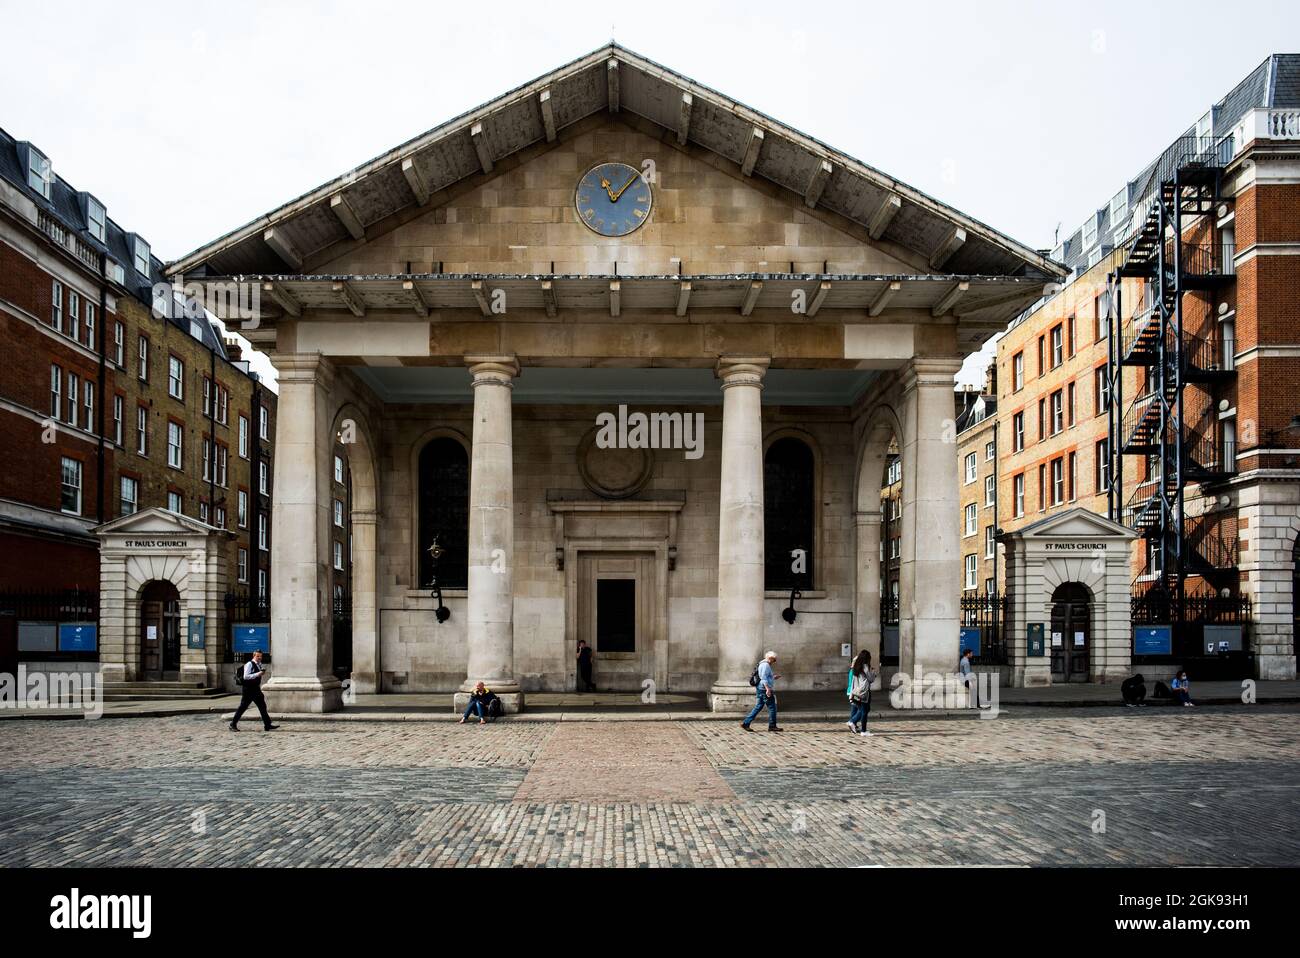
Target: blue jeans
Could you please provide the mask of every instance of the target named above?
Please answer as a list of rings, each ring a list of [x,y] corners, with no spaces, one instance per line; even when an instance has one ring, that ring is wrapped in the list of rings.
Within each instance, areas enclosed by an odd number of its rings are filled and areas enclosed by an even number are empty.
[[[471,713],[476,713],[480,719],[486,719],[487,715],[485,705],[480,701],[471,699],[466,708],[462,716],[462,720],[466,720],[470,717]]]
[[[749,726],[765,706],[769,711],[769,728],[775,727],[777,723],[777,706],[775,693],[771,697],[767,697],[765,688],[761,684],[756,691],[756,704],[744,721],[745,726]]]
[[[850,703],[850,721],[861,728],[865,729],[870,707],[870,699],[868,698],[858,704]]]

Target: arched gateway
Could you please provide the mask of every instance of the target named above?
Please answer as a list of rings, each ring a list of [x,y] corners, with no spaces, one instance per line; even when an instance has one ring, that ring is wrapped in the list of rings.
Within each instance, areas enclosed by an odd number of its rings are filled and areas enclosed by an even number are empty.
[[[173,264],[174,275],[253,282],[259,299],[257,322],[242,329],[280,371],[272,550],[272,708],[318,710],[343,706],[331,660],[329,597],[335,569],[328,474],[340,408],[359,410],[374,467],[372,522],[353,526],[353,680],[375,690],[464,692],[483,679],[514,709],[530,691],[573,689],[577,639],[596,645],[595,675],[609,688],[705,693],[716,710],[746,709],[754,694],[746,679],[764,649],[779,651],[784,689],[839,689],[853,647],[880,649],[880,483],[891,440],[902,462],[899,575],[898,668],[910,674],[951,670],[958,644],[959,537],[952,441],[953,377],[963,359],[1062,276],[1061,267],[985,225],[674,72],[611,44],[222,236]],[[456,531],[440,598],[427,589],[432,529]],[[436,437],[462,437],[469,477],[465,503],[440,501],[436,489],[459,489],[463,464]],[[373,582],[373,638],[360,641],[356,597]],[[767,480],[798,483],[769,508],[764,498]],[[784,570],[782,552],[800,549],[808,562]],[[781,615],[799,590],[793,621]]]

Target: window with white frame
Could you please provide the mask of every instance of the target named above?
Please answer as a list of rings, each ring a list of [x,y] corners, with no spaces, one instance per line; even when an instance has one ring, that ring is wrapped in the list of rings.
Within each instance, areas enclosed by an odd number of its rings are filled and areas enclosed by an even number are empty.
[[[141,335],[138,339],[138,379],[147,383],[149,376],[149,341],[146,336]]]
[[[994,527],[990,525],[985,527],[985,558],[991,558],[994,556],[995,542],[995,532]]]
[[[1095,459],[1094,481],[1096,494],[1101,494],[1107,490],[1109,485],[1109,467],[1108,440],[1104,439],[1096,443],[1094,455]]]
[[[964,506],[965,520],[965,525],[964,536],[974,536],[977,532],[977,508],[976,504],[972,503]]]
[[[87,346],[93,349],[97,349],[97,322],[98,316],[97,305],[91,302],[87,301],[85,305],[85,316],[86,342]]]
[[[269,411],[267,407],[259,405],[259,422],[260,438],[263,440],[269,440]]]
[[[343,506],[343,501],[334,498],[333,503],[334,525],[340,528],[344,527]]]
[[[342,571],[344,567],[343,562],[343,548],[342,543],[338,541],[333,541],[333,553],[334,569]]]
[[[265,598],[267,591],[267,572],[263,569],[259,569],[257,575],[258,580],[257,589],[257,593],[259,597]]]
[[[1025,504],[1025,477],[1023,472],[1014,477],[1013,482],[1013,501],[1014,515],[1017,517],[1023,517]]]
[[[1063,458],[1059,457],[1051,461],[1052,505],[1058,505],[1064,502],[1064,463]]]
[[[150,277],[150,263],[151,257],[149,244],[140,237],[135,236],[133,246],[133,258],[135,271],[145,277]]]
[[[147,456],[148,452],[147,433],[147,424],[148,412],[146,407],[142,406],[137,406],[136,445],[136,451],[138,455]]]
[[[264,462],[259,462],[259,491],[261,495],[269,495],[269,476],[268,465]]]
[[[120,322],[114,322],[114,333],[113,352],[115,364],[120,368],[124,368],[124,344],[125,332],[124,325]]]
[[[63,284],[56,280],[52,282],[52,325],[59,332],[63,332],[64,298],[64,291]]]
[[[183,514],[183,500],[181,494],[170,490],[167,497],[168,504],[167,509],[177,514]]]
[[[238,581],[245,584],[248,580],[248,551],[242,547],[238,549],[237,572]]]
[[[996,496],[996,478],[993,474],[985,478],[985,506],[991,506],[995,504]]]
[[[183,464],[182,450],[183,446],[183,427],[175,422],[168,422],[168,438],[167,461],[169,466],[176,469],[181,469]]]
[[[207,438],[202,439],[202,478],[204,482],[209,481],[210,477],[211,461],[211,441]]]
[[[1013,388],[1016,392],[1023,388],[1024,384],[1024,357],[1023,352],[1017,352],[1013,358]]]
[[[241,414],[238,418],[238,450],[240,458],[249,459],[248,428],[248,419]]]
[[[68,290],[68,315],[69,319],[68,334],[74,341],[80,341],[80,330],[81,296],[74,290]]]
[[[199,519],[203,522],[208,522],[209,514],[209,506],[207,500],[200,500],[199,507]]]
[[[995,441],[988,441],[985,446],[985,457],[986,461],[992,461],[995,457]]]
[[[94,410],[94,406],[95,384],[88,380],[84,382],[83,394],[84,428],[88,431],[95,431]]]
[[[202,413],[205,418],[210,415],[212,399],[212,382],[205,376],[202,380]]]
[[[226,510],[224,506],[218,506],[215,510],[216,527],[222,529],[226,529]]]
[[[334,482],[340,484],[344,483],[343,459],[339,456],[335,455],[333,458],[334,468]]]
[[[978,589],[977,576],[977,555],[973,553],[965,555],[965,589]]]
[[[51,195],[51,185],[53,176],[51,163],[47,157],[34,147],[28,144],[28,185],[42,195],[45,199],[49,200]]]
[[[1064,399],[1062,390],[1056,390],[1051,395],[1051,432],[1054,435],[1060,432],[1064,429]]]
[[[228,425],[228,419],[229,391],[218,384],[216,388],[217,406],[215,417],[217,422],[222,425]]]
[[[1095,212],[1083,225],[1081,235],[1081,242],[1084,249],[1088,249],[1094,245],[1096,241],[1098,232],[1098,223],[1099,217]]]
[[[223,445],[218,443],[216,463],[217,470],[216,477],[216,483],[224,488],[228,486],[228,449]]]
[[[113,403],[114,443],[118,446],[122,446],[124,438],[124,409],[125,401],[123,396],[114,396]]]
[[[86,196],[86,207],[87,229],[99,242],[104,243],[106,239],[106,211],[104,206],[92,197]]]
[[[174,356],[169,356],[169,367],[168,390],[169,395],[183,402],[184,396],[184,369],[182,361]]]
[[[1024,414],[1023,411],[1013,415],[1013,451],[1018,452],[1024,450],[1025,436]]]
[[[268,549],[267,528],[267,523],[265,515],[259,515],[258,520],[258,537],[259,549],[265,551]]]
[[[1127,218],[1128,204],[1128,190],[1127,186],[1114,195],[1109,204],[1109,217],[1112,223],[1117,223],[1121,222]]]
[[[123,516],[134,514],[138,510],[139,502],[139,484],[137,479],[125,476],[120,476],[120,509],[119,514]]]
[[[69,424],[75,427],[77,423],[79,394],[79,378],[76,373],[69,372],[67,379],[67,403],[65,419]]]
[[[977,455],[973,452],[966,455],[964,460],[965,468],[965,484],[970,484],[977,481]]]
[[[62,415],[62,390],[63,370],[58,364],[52,364],[51,369],[50,392],[51,392],[50,409],[51,417],[56,420],[60,419]]]
[[[82,509],[82,463],[78,460],[68,457],[61,457],[61,512],[80,516]]]
[[[248,522],[248,496],[247,492],[243,490],[239,490],[237,496],[237,523],[240,528],[247,528]]]
[[[1063,331],[1062,326],[1058,324],[1057,326],[1053,327],[1050,334],[1051,338],[1051,362],[1052,368],[1056,368],[1062,364],[1064,356],[1063,347]]]

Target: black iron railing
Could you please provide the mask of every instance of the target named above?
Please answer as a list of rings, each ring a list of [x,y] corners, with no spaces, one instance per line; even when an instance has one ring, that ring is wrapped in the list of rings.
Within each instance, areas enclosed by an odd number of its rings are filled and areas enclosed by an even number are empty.
[[[68,590],[0,590],[0,612],[24,619],[65,622],[97,622],[99,613],[99,595],[98,591],[72,589]]]

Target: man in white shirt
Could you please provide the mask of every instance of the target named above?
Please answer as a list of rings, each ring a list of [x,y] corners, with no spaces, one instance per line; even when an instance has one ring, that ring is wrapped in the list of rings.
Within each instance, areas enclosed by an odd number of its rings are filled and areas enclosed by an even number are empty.
[[[250,704],[256,704],[264,724],[264,730],[269,731],[280,727],[271,723],[261,686],[261,681],[265,671],[262,665],[263,652],[258,649],[244,667],[242,677],[242,695],[241,702],[229,726],[234,731],[238,731],[238,722]]]

